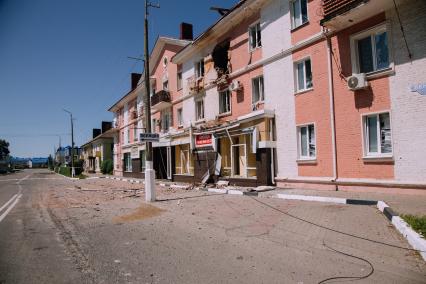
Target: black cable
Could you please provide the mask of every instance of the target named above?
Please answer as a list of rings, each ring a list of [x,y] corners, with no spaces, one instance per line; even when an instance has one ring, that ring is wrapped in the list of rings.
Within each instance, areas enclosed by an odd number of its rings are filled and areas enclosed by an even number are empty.
[[[400,27],[403,37],[408,54],[408,56],[411,60],[412,59],[412,55],[407,42],[404,29],[401,21],[399,11],[396,4],[395,0],[393,0],[394,5],[395,9],[398,19]]]
[[[355,258],[367,263],[370,266],[371,270],[369,273],[363,276],[338,276],[327,278],[317,283],[320,284],[321,284],[331,280],[346,279],[360,280],[363,279],[367,278],[373,274],[374,272],[374,267],[371,262],[366,259],[346,253],[343,252],[335,249],[325,244],[325,242],[323,239],[323,246],[337,253],[350,257]]]
[[[383,245],[395,248],[411,251],[422,252],[426,252],[426,251],[423,251],[415,249],[403,247],[371,239],[344,232],[319,224],[313,222],[302,218],[291,214],[262,201],[259,200],[251,196],[247,196],[249,197],[255,201],[274,210],[290,217],[317,227],[337,233],[351,237],[367,241],[374,243]]]

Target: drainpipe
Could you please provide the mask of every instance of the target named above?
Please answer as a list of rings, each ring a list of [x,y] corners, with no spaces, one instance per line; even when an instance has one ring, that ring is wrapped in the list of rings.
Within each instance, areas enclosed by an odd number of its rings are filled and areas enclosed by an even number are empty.
[[[330,113],[332,141],[333,168],[333,178],[332,182],[336,182],[338,177],[337,158],[336,135],[335,124],[335,115],[334,92],[333,75],[332,60],[332,56],[331,43],[330,34],[328,34],[324,28],[323,32],[326,39],[327,45],[327,54],[328,76],[328,82],[330,106]],[[335,190],[338,191],[338,187],[336,183]]]

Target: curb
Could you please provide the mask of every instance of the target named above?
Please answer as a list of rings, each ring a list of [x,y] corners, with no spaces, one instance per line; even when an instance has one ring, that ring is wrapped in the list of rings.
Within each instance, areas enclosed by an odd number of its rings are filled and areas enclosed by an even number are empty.
[[[271,197],[289,200],[295,200],[308,201],[323,202],[339,204],[358,205],[375,205],[380,212],[387,218],[400,234],[404,235],[403,236],[413,248],[419,252],[425,262],[426,260],[426,240],[421,235],[416,232],[390,207],[383,201],[368,200],[354,199],[350,199],[329,197],[313,196],[295,195],[281,194],[277,194]]]

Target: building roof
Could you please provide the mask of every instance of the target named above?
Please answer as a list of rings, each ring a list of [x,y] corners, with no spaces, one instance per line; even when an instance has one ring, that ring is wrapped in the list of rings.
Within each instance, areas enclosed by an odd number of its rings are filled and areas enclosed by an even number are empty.
[[[248,9],[248,7],[255,6],[254,8],[259,7],[268,1],[266,0],[241,0],[235,5],[225,14],[216,22],[204,31],[204,32],[194,39],[194,41],[186,46],[180,51],[172,58],[172,62],[176,64],[182,63],[197,47],[204,43],[204,40],[210,37],[214,34],[222,35],[226,31],[225,27],[230,24],[236,24],[233,20],[239,17],[243,18],[247,17],[240,12],[252,12],[256,9]]]
[[[115,132],[113,128],[110,129],[92,139],[81,146],[81,148],[83,148],[96,141],[100,139],[113,139],[114,135]]]
[[[165,45],[167,44],[184,47],[191,43],[191,41],[178,39],[164,36],[158,36],[150,55],[150,74],[160,58],[159,57]],[[143,72],[141,77],[138,83],[136,88],[129,91],[109,108],[108,111],[114,112],[126,102],[131,100],[135,98],[137,93],[140,89],[139,87],[144,83],[145,79],[145,73]]]

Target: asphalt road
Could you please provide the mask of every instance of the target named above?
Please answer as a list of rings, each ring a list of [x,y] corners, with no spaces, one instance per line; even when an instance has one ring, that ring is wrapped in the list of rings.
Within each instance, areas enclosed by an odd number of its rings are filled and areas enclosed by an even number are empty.
[[[410,247],[379,212],[372,207],[310,203],[214,194],[197,191],[177,191],[163,190],[158,192],[159,202],[147,204],[130,190],[139,186],[104,179],[72,181],[44,171],[33,170],[0,177],[0,208],[18,193],[23,195],[0,223],[0,283],[258,283],[318,283],[330,277],[361,277],[373,273],[364,279],[357,279],[356,283],[426,283],[426,265],[415,252],[404,249]],[[296,216],[347,234],[340,234],[299,220],[290,216]],[[324,283],[342,283],[342,279],[337,280]],[[280,210],[275,210],[259,202],[263,202]]]

